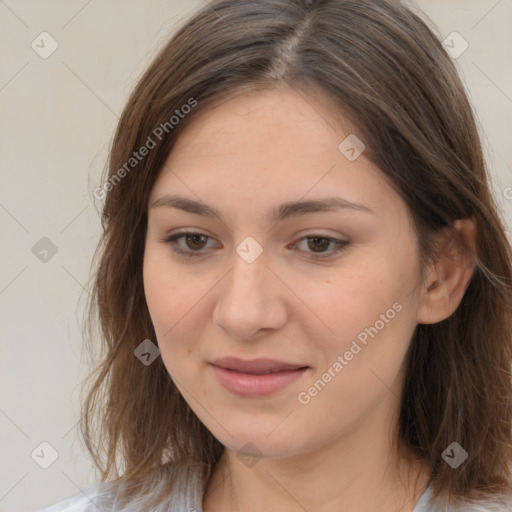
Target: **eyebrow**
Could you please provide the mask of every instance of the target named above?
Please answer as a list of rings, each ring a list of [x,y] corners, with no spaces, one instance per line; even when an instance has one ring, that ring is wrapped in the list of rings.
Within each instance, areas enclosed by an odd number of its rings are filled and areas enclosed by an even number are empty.
[[[296,216],[304,215],[310,213],[331,211],[339,209],[350,209],[374,215],[376,214],[366,206],[338,197],[329,197],[320,199],[288,202],[281,204],[278,208],[273,210],[273,219],[279,221]],[[191,213],[208,217],[216,217],[222,220],[222,214],[214,208],[202,202],[181,196],[177,195],[165,195],[152,203],[151,208],[166,207],[176,208]]]

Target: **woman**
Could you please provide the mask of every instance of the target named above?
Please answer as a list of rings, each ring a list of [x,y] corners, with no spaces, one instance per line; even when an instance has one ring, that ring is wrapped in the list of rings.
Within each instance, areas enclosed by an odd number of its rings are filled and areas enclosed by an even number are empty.
[[[406,7],[395,1],[214,0],[190,18],[149,66],[124,108],[111,151],[107,179],[94,195],[104,199],[103,226],[90,318],[98,315],[105,350],[85,402],[82,426],[85,442],[101,474],[102,484],[44,510],[187,511],[366,511],[397,512],[512,510],[511,251],[492,196],[472,111],[453,63],[432,31]]]

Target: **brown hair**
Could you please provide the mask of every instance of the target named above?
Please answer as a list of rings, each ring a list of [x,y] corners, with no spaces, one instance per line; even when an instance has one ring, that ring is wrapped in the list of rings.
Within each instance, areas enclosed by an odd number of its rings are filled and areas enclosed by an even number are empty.
[[[272,89],[284,84],[310,96],[320,89],[356,127],[366,147],[365,156],[380,168],[409,206],[417,236],[423,271],[435,260],[436,236],[458,219],[473,218],[478,231],[474,273],[458,309],[448,319],[433,325],[417,325],[409,350],[398,431],[411,450],[430,464],[435,497],[484,499],[511,492],[512,430],[512,279],[512,251],[491,193],[475,119],[456,68],[432,30],[413,12],[396,1],[294,0],[214,0],[193,15],[174,35],[149,66],[127,102],[114,137],[107,170],[109,183],[102,215],[103,234],[94,259],[98,261],[89,313],[87,338],[92,340],[95,323],[98,318],[103,349],[102,362],[90,376],[92,383],[83,406],[82,435],[102,478],[145,481],[158,471],[200,463],[207,479],[224,449],[194,414],[175,386],[160,358],[147,367],[134,356],[134,349],[145,339],[156,340],[144,295],[142,272],[149,192],[182,130],[200,111],[236,94]],[[443,461],[441,454],[455,440],[470,454],[465,463],[455,470]],[[147,144],[150,136],[158,144],[129,169],[126,164],[137,150]],[[168,121],[184,105],[195,105],[182,111],[178,123]],[[155,128],[165,126],[165,135],[156,140]]]

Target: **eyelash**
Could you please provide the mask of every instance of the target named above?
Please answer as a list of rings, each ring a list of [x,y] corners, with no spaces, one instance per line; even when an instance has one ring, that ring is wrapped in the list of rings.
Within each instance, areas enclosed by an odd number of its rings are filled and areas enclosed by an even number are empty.
[[[187,257],[199,257],[204,255],[204,252],[200,251],[185,251],[177,246],[177,241],[182,238],[197,235],[206,237],[207,241],[212,238],[204,233],[194,232],[180,232],[166,237],[161,240],[164,243],[169,245],[174,252]],[[312,235],[303,237],[297,242],[304,240],[313,239],[329,240],[337,245],[334,249],[324,253],[310,253],[312,259],[328,259],[345,250],[349,243],[348,241],[341,240],[327,236]],[[295,247],[296,243],[292,245]]]

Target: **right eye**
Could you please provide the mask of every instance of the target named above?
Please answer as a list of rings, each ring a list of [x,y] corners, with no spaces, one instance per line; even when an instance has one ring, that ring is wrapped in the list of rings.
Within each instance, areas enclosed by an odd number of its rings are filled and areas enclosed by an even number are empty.
[[[211,237],[202,233],[194,232],[181,232],[165,237],[162,241],[170,246],[173,251],[179,254],[191,257],[199,256],[204,254],[203,248],[204,250],[205,245]],[[180,244],[181,240],[184,242]]]

